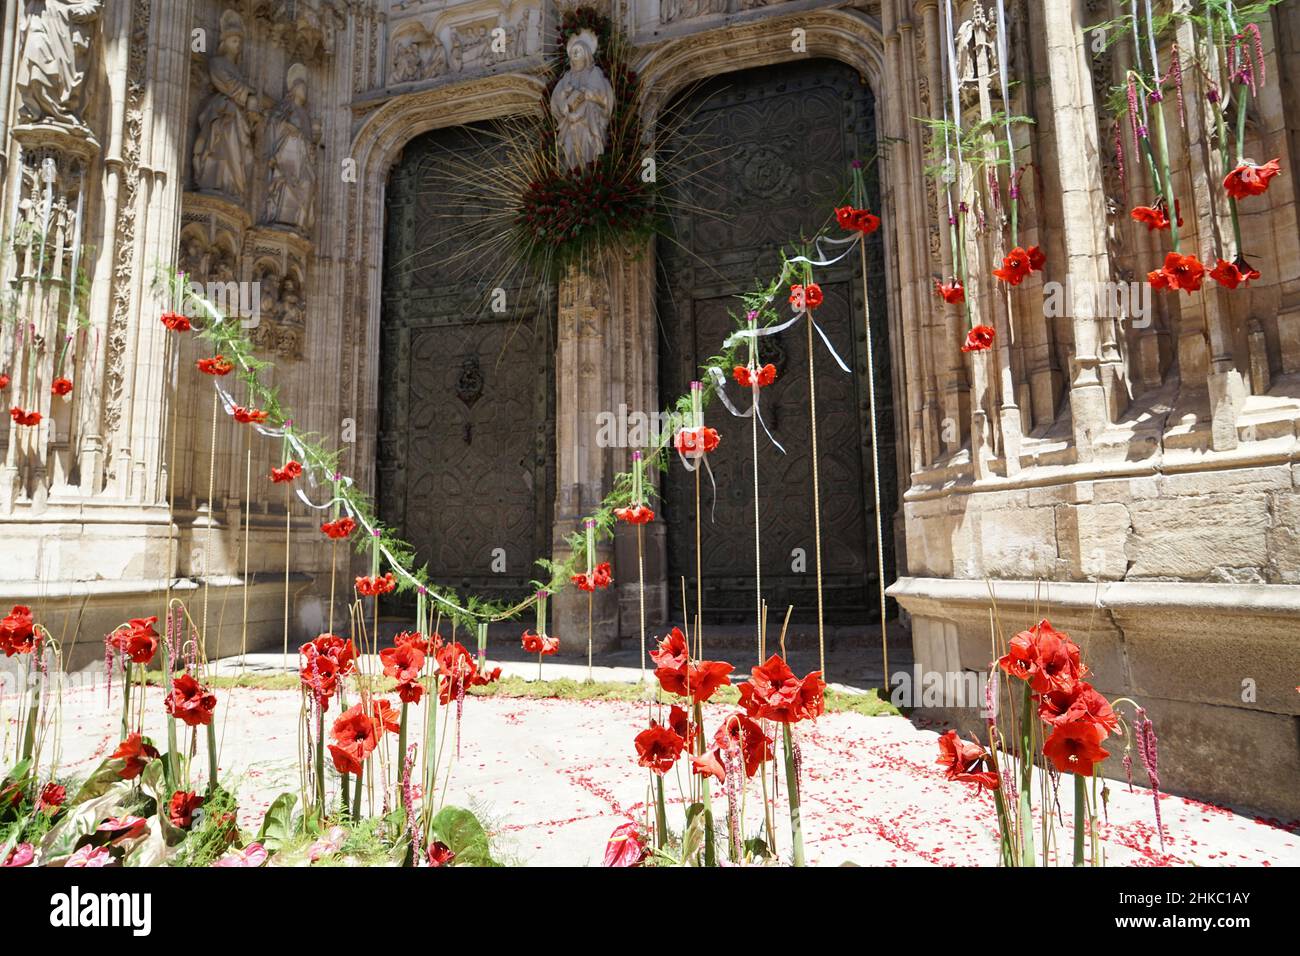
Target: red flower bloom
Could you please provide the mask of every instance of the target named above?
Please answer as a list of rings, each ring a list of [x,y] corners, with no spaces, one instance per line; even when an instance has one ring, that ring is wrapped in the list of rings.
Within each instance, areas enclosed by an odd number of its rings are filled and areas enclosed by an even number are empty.
[[[474,686],[477,675],[477,667],[472,656],[465,647],[458,642],[452,642],[439,649],[436,656],[439,678],[439,702],[446,705],[454,698],[460,697],[470,686]]]
[[[645,844],[636,823],[626,823],[615,829],[608,841],[602,864],[607,867],[633,867],[639,865],[646,856]]]
[[[865,234],[869,234],[877,230],[880,225],[880,219],[869,211],[862,209],[857,209],[851,206],[837,207],[835,212],[838,225],[845,231],[859,231]]]
[[[313,694],[321,707],[327,707],[329,700],[337,690],[339,680],[348,677],[355,669],[356,650],[353,642],[331,634],[321,634],[316,639],[301,646],[298,652],[306,659],[300,669],[300,679],[304,688]]]
[[[65,377],[58,377],[51,383],[51,393],[57,396],[64,396],[72,392],[73,388],[73,382]]]
[[[689,741],[691,736],[690,719],[685,709],[675,704],[670,707],[668,723],[669,728],[684,740]]]
[[[795,723],[804,719],[815,719],[824,712],[824,683],[819,672],[811,672],[801,680],[796,678],[784,660],[774,653],[762,666],[751,669],[751,679],[740,687],[740,703],[750,717],[773,720],[782,723]]]
[[[716,746],[725,750],[738,749],[743,755],[746,777],[752,777],[764,762],[774,758],[773,740],[764,733],[759,723],[739,712],[726,718],[715,735],[714,740]]]
[[[618,519],[633,525],[644,525],[654,520],[655,512],[645,505],[632,505],[627,507],[615,508],[614,513]]]
[[[792,284],[789,299],[790,303],[795,311],[813,311],[823,303],[824,297],[819,285],[815,283],[810,283],[806,285]]]
[[[936,293],[942,298],[945,303],[952,304],[963,304],[965,300],[964,288],[959,280],[955,278],[948,283],[935,282]]]
[[[106,638],[116,649],[128,657],[132,663],[147,664],[152,660],[158,648],[159,635],[152,626],[158,621],[156,615],[143,619],[132,619],[125,625],[121,626]]]
[[[1094,766],[1110,755],[1100,746],[1106,731],[1090,721],[1079,721],[1058,725],[1043,746],[1044,755],[1051,759],[1059,771],[1092,777]]]
[[[470,682],[470,686],[486,686],[499,680],[501,675],[501,667],[497,666],[490,671],[479,671],[472,676]],[[554,639],[558,646],[558,637]]]
[[[1015,248],[1005,257],[1001,268],[993,270],[992,274],[999,279],[1013,286],[1017,286],[1032,272],[1041,270],[1045,264],[1047,258],[1036,245],[1027,250],[1020,247]]]
[[[400,684],[418,681],[425,663],[425,653],[413,643],[407,643],[384,649],[379,653],[384,674]]]
[[[729,675],[734,668],[727,662],[701,660],[688,662],[680,666],[659,666],[655,673],[665,691],[684,697],[689,697],[693,703],[707,702],[720,686],[730,685]]]
[[[526,630],[523,634],[521,640],[522,649],[527,653],[538,654],[549,656],[555,654],[558,650],[559,643],[558,638],[539,635],[531,631]]]
[[[721,761],[719,750],[715,748],[702,755],[693,755],[691,759],[692,769],[695,774],[708,777],[714,777],[720,782],[725,782],[725,769]]]
[[[595,567],[590,577],[584,573],[575,574],[571,576],[572,582],[581,590],[588,592],[608,587],[612,582],[611,568],[609,562],[603,562]]]
[[[188,726],[195,727],[209,724],[213,718],[213,712],[217,701],[216,696],[207,688],[200,685],[192,675],[185,673],[173,679],[171,693],[166,701],[166,712],[172,716],[180,719]]]
[[[66,801],[66,788],[51,781],[43,788],[37,800],[36,811],[56,811]]]
[[[434,867],[440,867],[449,865],[455,860],[455,854],[451,852],[448,846],[440,841],[435,841],[429,846],[427,855],[429,866]]]
[[[385,732],[396,734],[400,732],[400,715],[387,698],[372,698],[371,714],[378,734]]]
[[[747,366],[738,365],[733,368],[733,378],[743,387],[751,387],[756,384],[762,388],[773,383],[776,377],[776,370],[773,364],[769,363],[751,372]]]
[[[320,527],[322,532],[328,537],[335,540],[342,540],[350,536],[356,527],[356,523],[352,518],[344,516],[334,521],[323,523]]]
[[[673,627],[667,636],[661,639],[657,650],[650,651],[649,655],[657,667],[677,670],[685,667],[689,657],[689,650],[684,636],[678,627]]]
[[[1226,288],[1235,289],[1240,285],[1260,278],[1261,273],[1252,267],[1242,256],[1238,256],[1232,263],[1221,258],[1217,259],[1217,265],[1209,274],[1211,278]]]
[[[161,314],[161,321],[164,326],[173,331],[180,332],[190,331],[193,327],[187,316],[180,313],[168,311]]]
[[[358,593],[363,596],[378,596],[392,592],[396,589],[396,582],[392,573],[387,571],[383,576],[371,577],[358,576],[355,580],[355,586]]]
[[[364,761],[378,744],[379,732],[373,719],[365,711],[362,703],[358,703],[343,713],[333,724],[331,734],[334,744],[328,745],[335,767],[339,772],[355,774],[361,772]]]
[[[677,450],[683,457],[698,458],[703,454],[712,452],[718,446],[720,439],[717,431],[710,427],[703,426],[693,429],[683,428],[678,431],[675,437],[675,446]]]
[[[1076,680],[1086,676],[1087,668],[1081,663],[1079,649],[1064,632],[1056,632],[1045,618],[1029,630],[1018,633],[1010,641],[1007,654],[999,660],[999,667],[1008,674],[1027,681],[1034,692],[1041,694],[1057,691],[1068,691]]]
[[[41,413],[37,411],[24,411],[20,406],[13,406],[10,411],[11,417],[15,423],[21,426],[34,426],[39,424],[42,419]]]
[[[159,752],[137,732],[128,735],[109,758],[124,760],[124,767],[117,772],[123,780],[132,780],[141,773],[149,761],[159,757]]]
[[[1200,289],[1205,273],[1204,265],[1193,255],[1182,255],[1172,251],[1167,254],[1163,267],[1159,270],[1148,273],[1148,281],[1153,289],[1192,292]]]
[[[995,331],[992,327],[984,325],[978,325],[970,328],[965,342],[960,349],[964,352],[977,352],[991,349],[995,336]]]
[[[192,792],[182,791],[176,791],[171,797],[168,807],[168,817],[173,826],[182,829],[187,829],[192,825],[194,812],[205,803],[205,797]]]
[[[1135,207],[1131,212],[1131,218],[1146,225],[1150,231],[1165,230],[1170,229],[1170,220],[1167,214],[1168,208],[1163,197],[1157,199],[1154,205],[1149,207],[1143,206]],[[1180,204],[1176,199],[1175,206],[1177,223],[1180,228],[1184,225],[1180,213]]]
[[[1055,726],[1078,722],[1089,722],[1102,729],[1103,737],[1118,731],[1119,718],[1114,712],[1109,701],[1086,681],[1079,680],[1072,683],[1067,689],[1047,692],[1039,697],[1039,715],[1042,720]]]
[[[435,650],[442,645],[441,638],[437,635],[433,635],[432,639],[417,631],[404,631],[398,633],[394,638],[394,645],[398,647],[410,645],[416,648],[426,655],[430,653],[431,648]]]
[[[196,360],[196,366],[200,372],[213,376],[225,376],[234,370],[234,364],[228,360],[223,355],[219,354],[213,357]]]
[[[232,413],[235,420],[240,423],[246,423],[262,424],[267,420],[268,415],[267,411],[245,408],[236,404]]]
[[[34,621],[30,607],[16,604],[7,616],[0,620],[0,649],[4,650],[6,657],[33,651],[36,643],[34,628]]]
[[[940,755],[936,763],[945,768],[946,779],[974,783],[994,791],[999,783],[998,774],[991,770],[980,769],[986,762],[988,755],[980,745],[960,739],[955,730],[950,730],[939,738]]]
[[[6,374],[0,374],[0,391],[8,387],[11,381],[10,375]]]
[[[271,480],[275,483],[286,483],[291,482],[303,473],[303,468],[301,464],[295,460],[291,459],[281,467],[273,467],[270,474]]]
[[[662,776],[672,769],[681,754],[686,743],[683,738],[671,729],[660,725],[652,721],[650,727],[637,735],[634,742],[638,758],[638,765],[647,768]]]
[[[1279,159],[1276,158],[1262,165],[1258,165],[1251,162],[1244,162],[1226,175],[1222,186],[1229,195],[1238,200],[1251,196],[1263,194],[1268,188],[1270,179],[1280,173]]]

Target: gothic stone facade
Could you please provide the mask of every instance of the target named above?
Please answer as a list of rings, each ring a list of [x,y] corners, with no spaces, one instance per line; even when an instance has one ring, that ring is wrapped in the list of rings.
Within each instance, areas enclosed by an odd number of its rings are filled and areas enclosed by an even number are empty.
[[[379,480],[386,187],[407,146],[426,133],[540,110],[557,8],[536,0],[50,0],[6,5],[0,91],[0,160],[7,311],[0,351],[12,396],[31,396],[44,424],[0,429],[0,600],[32,604],[85,667],[105,632],[124,618],[159,611],[166,580],[193,603],[208,586],[209,654],[280,643],[286,505],[262,480],[246,503],[245,479],[278,464],[280,446],[230,427],[211,432],[208,382],[192,374],[193,346],[169,347],[152,278],[159,267],[179,267],[202,282],[257,284],[258,346],[276,363],[270,375],[303,427],[343,442],[345,468],[370,488]],[[932,295],[933,278],[953,272],[944,196],[928,176],[920,117],[942,117],[942,0],[622,0],[609,9],[632,44],[649,122],[677,95],[716,76],[822,60],[854,71],[874,94],[874,136],[880,141],[881,341],[887,343],[897,505],[890,511],[898,575],[891,592],[909,620],[918,665],[937,672],[981,670],[988,664],[990,594],[1010,630],[1044,614],[1082,640],[1103,692],[1135,696],[1150,709],[1162,735],[1162,776],[1168,788],[1294,816],[1300,813],[1300,643],[1300,256],[1294,150],[1299,146],[1300,4],[1278,6],[1263,31],[1270,82],[1250,113],[1247,156],[1281,159],[1285,174],[1244,216],[1261,281],[1245,291],[1159,298],[1144,324],[1084,309],[1047,319],[1037,275],[1005,298],[986,280],[968,290],[1001,345],[986,357],[961,354],[962,316]],[[1021,238],[1046,250],[1050,281],[1132,280],[1158,257],[1157,240],[1133,229],[1126,210],[1149,199],[1115,157],[1116,123],[1100,103],[1128,65],[1122,45],[1098,53],[1082,27],[1111,18],[1114,0],[1009,1],[1008,65],[1022,79],[1006,108],[1036,121],[1016,131],[1034,168],[1021,208]],[[545,520],[557,545],[601,495],[629,452],[596,444],[597,412],[660,405],[653,248],[594,283],[574,277],[559,284],[554,340]],[[290,584],[293,640],[323,628],[329,547],[313,530],[319,515],[294,504]],[[994,3],[953,0],[961,35],[962,110],[989,108]],[[1224,173],[1206,142],[1203,98],[1189,95],[1187,135],[1174,130],[1177,194],[1203,199]],[[80,285],[85,318],[64,371],[77,385],[67,400],[50,396],[49,375]],[[635,631],[635,593],[625,585],[596,604],[602,643]],[[666,530],[650,526],[651,619],[667,617]],[[1185,226],[1193,248],[1210,260],[1223,223],[1199,212]],[[973,274],[986,275],[996,246],[975,234],[967,250]],[[610,550],[619,581],[636,580],[623,544]],[[565,624],[586,611],[561,603]]]

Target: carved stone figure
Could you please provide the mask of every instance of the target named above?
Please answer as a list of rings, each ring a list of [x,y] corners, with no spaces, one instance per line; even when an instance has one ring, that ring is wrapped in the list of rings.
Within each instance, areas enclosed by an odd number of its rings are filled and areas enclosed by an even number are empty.
[[[47,120],[63,125],[84,128],[77,112],[85,79],[85,57],[90,47],[94,24],[101,10],[101,0],[27,0],[25,19],[20,30],[21,51],[18,58],[16,84],[21,99],[20,114],[26,119],[36,122]]]
[[[195,186],[200,190],[221,193],[242,203],[247,193],[248,170],[252,159],[250,114],[256,115],[260,102],[257,94],[241,73],[239,67],[244,35],[243,19],[234,10],[228,10],[221,16],[221,32],[218,50],[209,60],[210,82],[214,90],[200,113],[193,157]]]
[[[556,126],[557,140],[564,166],[568,169],[583,168],[604,153],[614,98],[611,84],[595,61],[598,40],[591,31],[583,30],[569,38],[566,48],[570,67],[558,82],[551,96],[550,109]]]
[[[418,45],[413,39],[407,38],[399,42],[395,47],[392,71],[392,82],[409,82],[421,79],[424,73],[424,69]]]
[[[316,209],[317,177],[313,154],[315,137],[313,125],[307,109],[307,70],[302,64],[294,64],[288,71],[285,96],[272,114],[268,124],[268,148],[269,154],[268,185],[264,218],[267,223],[288,226],[304,234],[310,232],[315,223]]]

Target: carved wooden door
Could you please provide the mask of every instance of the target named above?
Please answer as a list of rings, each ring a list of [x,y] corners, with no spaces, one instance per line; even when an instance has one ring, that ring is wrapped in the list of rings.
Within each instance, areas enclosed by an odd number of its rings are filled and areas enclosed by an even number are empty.
[[[379,516],[416,547],[417,565],[426,563],[433,581],[497,598],[518,598],[535,575],[534,560],[550,553],[550,513],[554,494],[553,295],[506,281],[512,271],[485,237],[493,222],[492,155],[470,127],[428,133],[409,144],[389,179],[381,344],[379,487]]]
[[[792,254],[801,234],[811,235],[833,219],[833,207],[843,201],[853,158],[869,158],[875,149],[873,97],[854,70],[832,61],[814,60],[723,75],[692,92],[675,112],[690,119],[678,130],[687,174],[707,167],[707,173],[685,179],[679,171],[673,236],[658,241],[661,389],[664,403],[686,391],[701,362],[714,355],[744,309],[736,296],[779,272],[782,246]],[[859,258],[855,252],[842,263],[815,271],[826,297],[816,318],[854,374],[841,371],[818,338],[815,343],[824,595],[827,621],[868,624],[878,612],[874,523],[872,515],[870,436]],[[763,342],[763,360],[776,364],[779,379],[761,393],[765,420],[787,452],[780,454],[760,431],[759,460],[763,593],[777,622],[791,603],[796,620],[815,620],[816,604],[806,327],[801,324]],[[716,506],[707,476],[702,486],[705,623],[753,620],[755,567],[751,425],[715,402],[705,417],[723,438],[710,460],[717,483]],[[665,482],[669,586],[674,617],[681,620],[681,580],[684,576],[692,609],[695,595],[694,479],[675,461]],[[884,281],[870,285],[885,514],[892,514],[894,449]],[[868,267],[882,277],[882,245],[877,233],[868,244]],[[783,317],[791,314],[784,296],[776,305]],[[886,550],[892,537],[885,523]]]

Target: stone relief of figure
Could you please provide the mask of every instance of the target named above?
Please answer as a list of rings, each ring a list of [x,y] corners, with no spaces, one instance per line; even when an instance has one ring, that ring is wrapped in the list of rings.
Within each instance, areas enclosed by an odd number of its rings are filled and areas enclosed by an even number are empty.
[[[190,235],[182,240],[177,266],[179,271],[185,274],[188,281],[202,281],[208,276],[208,256],[201,239],[194,235]]]
[[[409,82],[421,79],[424,73],[424,67],[418,44],[414,39],[408,37],[399,41],[395,47],[392,71],[392,82]]]
[[[446,74],[449,70],[449,65],[447,53],[442,41],[438,36],[434,35],[431,39],[429,58],[424,74],[425,78],[432,79]]]
[[[244,23],[237,12],[228,9],[222,14],[219,48],[209,60],[210,79],[213,91],[200,113],[193,157],[195,185],[199,190],[222,193],[242,203],[247,195],[248,171],[253,158],[250,116],[256,117],[261,102],[258,95],[240,72],[239,65],[244,38]]]
[[[284,225],[306,234],[314,227],[316,214],[317,175],[314,160],[315,129],[307,109],[307,70],[300,62],[290,66],[287,76],[285,96],[270,117],[268,125],[268,150],[269,154],[268,183],[264,221],[271,224]]]
[[[21,46],[17,67],[16,84],[20,97],[20,113],[25,119],[38,122],[46,119],[62,125],[85,128],[76,113],[79,108],[85,77],[85,59],[90,47],[94,25],[102,6],[101,0],[28,0],[25,19],[20,30]]]
[[[556,127],[557,141],[564,167],[571,170],[584,167],[603,154],[614,102],[612,86],[596,62],[597,38],[590,30],[582,30],[570,38],[566,47],[570,67],[557,84],[551,96],[550,107]]]

